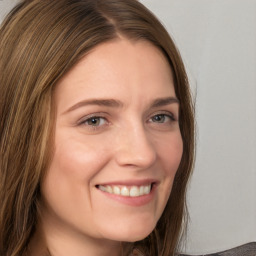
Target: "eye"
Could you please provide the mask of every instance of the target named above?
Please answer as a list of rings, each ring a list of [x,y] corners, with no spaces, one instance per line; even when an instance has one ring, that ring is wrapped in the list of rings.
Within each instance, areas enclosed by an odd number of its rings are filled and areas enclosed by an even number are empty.
[[[94,116],[89,118],[88,118],[80,123],[82,126],[82,124],[84,125],[91,126],[97,128],[95,127],[99,127],[106,124],[107,122],[107,121],[104,117]]]
[[[170,114],[166,115],[168,114],[156,114],[158,115],[154,115],[150,120],[150,122],[159,123],[165,123],[175,121],[174,117]]]

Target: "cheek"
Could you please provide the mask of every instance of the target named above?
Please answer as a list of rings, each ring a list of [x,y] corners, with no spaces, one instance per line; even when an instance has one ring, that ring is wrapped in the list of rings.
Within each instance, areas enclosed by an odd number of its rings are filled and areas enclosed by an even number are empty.
[[[160,190],[160,194],[162,194],[164,204],[167,203],[170,194],[172,189],[173,182],[181,160],[183,152],[183,142],[180,133],[177,133],[175,136],[171,136],[167,139],[158,144],[157,149],[158,147],[158,154],[163,172],[163,186],[159,188]]]
[[[157,145],[158,151],[158,155],[161,159],[161,163],[162,163],[167,176],[175,176],[176,172],[178,168],[182,157],[183,151],[183,143],[180,132],[175,133],[177,134],[171,134],[173,135],[168,138],[167,138]]]
[[[91,177],[95,175],[104,165],[108,160],[108,154],[109,150],[105,147],[110,144],[103,144],[100,139],[91,141],[89,140],[84,141],[83,136],[77,136],[69,137],[65,134],[63,139],[57,137],[56,149],[52,163],[51,172],[55,172],[57,174],[61,177],[66,177],[72,180],[76,179],[85,182],[89,182]]]
[[[93,185],[92,182],[93,178],[104,166],[108,161],[108,150],[102,145],[96,143],[92,143],[74,140],[74,138],[64,138],[61,143],[56,143],[56,149],[49,169],[42,185],[42,193],[48,205],[56,211],[60,212],[71,211],[68,209],[82,208],[82,205],[88,205],[88,201],[90,201],[90,190]]]
[[[94,211],[92,205],[92,193],[94,185],[93,182],[94,178],[100,171],[108,161],[109,157],[108,154],[109,150],[101,143],[92,143],[87,140],[86,144],[82,139],[78,140],[73,137],[68,139],[66,135],[65,139],[58,138],[56,141],[55,152],[49,169],[46,174],[45,178],[41,185],[42,203],[42,215],[46,225],[50,226],[50,230],[54,229],[61,230],[66,227],[88,233],[88,234],[95,235],[94,220]]]

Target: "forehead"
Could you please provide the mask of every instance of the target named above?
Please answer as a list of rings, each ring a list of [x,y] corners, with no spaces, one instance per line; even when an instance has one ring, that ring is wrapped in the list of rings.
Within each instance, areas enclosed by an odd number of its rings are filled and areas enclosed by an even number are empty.
[[[166,94],[170,94],[175,95],[174,90],[172,70],[166,58],[160,50],[149,42],[145,41],[131,41],[124,39],[118,39],[101,44],[96,47],[87,55],[80,60],[62,79],[58,84],[56,90],[56,100],[61,96],[68,98],[77,97],[111,97],[120,96],[120,93],[133,98],[135,94],[143,98],[154,95],[157,97],[162,97]]]

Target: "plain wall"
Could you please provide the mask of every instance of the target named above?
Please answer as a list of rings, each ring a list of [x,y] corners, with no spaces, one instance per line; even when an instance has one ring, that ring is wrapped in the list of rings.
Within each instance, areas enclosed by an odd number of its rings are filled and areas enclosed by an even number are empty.
[[[187,243],[185,252],[195,254],[204,254],[229,249],[247,242],[256,241],[256,117],[256,0],[143,0],[141,1],[158,16],[172,35],[181,52],[191,79],[191,85],[196,102],[197,134],[197,158],[195,168],[188,195],[189,202],[190,222]],[[0,12],[1,20],[17,0],[2,0],[0,4]]]

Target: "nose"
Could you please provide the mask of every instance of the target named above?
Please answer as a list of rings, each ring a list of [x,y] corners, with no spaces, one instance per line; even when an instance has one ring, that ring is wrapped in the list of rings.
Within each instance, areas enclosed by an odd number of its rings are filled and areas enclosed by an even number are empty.
[[[126,129],[121,131],[116,138],[117,148],[115,155],[116,162],[121,166],[132,166],[137,167],[143,169],[148,168],[154,164],[156,160],[157,156],[156,148],[155,148],[154,144],[151,139],[149,133],[148,135],[143,125],[138,126],[128,127]]]

